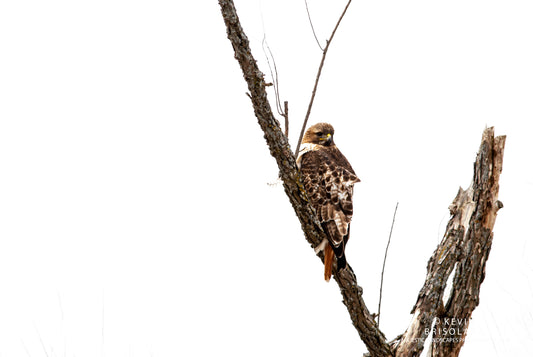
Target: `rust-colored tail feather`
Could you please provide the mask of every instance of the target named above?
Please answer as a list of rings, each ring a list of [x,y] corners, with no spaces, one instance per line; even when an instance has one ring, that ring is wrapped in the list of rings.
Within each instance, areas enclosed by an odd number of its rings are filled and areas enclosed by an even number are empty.
[[[333,249],[330,244],[329,241],[326,245],[324,252],[324,278],[328,283],[330,279],[332,274],[332,269],[334,253]]]

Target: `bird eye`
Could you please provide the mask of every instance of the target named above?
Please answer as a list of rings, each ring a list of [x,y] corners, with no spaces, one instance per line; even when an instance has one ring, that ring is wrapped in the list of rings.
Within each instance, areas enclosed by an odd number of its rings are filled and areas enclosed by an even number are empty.
[[[319,136],[323,136],[323,133],[321,132],[317,132],[316,135]]]

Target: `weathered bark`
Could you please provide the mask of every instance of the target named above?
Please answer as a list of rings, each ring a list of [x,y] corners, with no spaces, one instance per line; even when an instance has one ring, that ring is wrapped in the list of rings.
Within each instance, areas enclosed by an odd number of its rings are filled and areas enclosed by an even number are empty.
[[[368,310],[362,297],[363,289],[357,285],[356,275],[347,263],[347,267],[339,272],[335,268],[333,275],[339,286],[343,297],[343,302],[347,308],[353,324],[358,332],[361,339],[365,344],[369,352],[369,356],[393,356],[391,349],[386,341],[386,337],[377,325],[372,315]]]
[[[474,167],[474,176],[470,191],[472,195],[471,200],[468,204],[472,212],[468,221],[468,228],[461,249],[461,255],[458,259],[449,300],[443,302],[444,308],[439,314],[434,329],[431,356],[436,357],[449,357],[458,356],[464,342],[472,313],[479,303],[480,288],[485,276],[485,269],[491,248],[493,236],[492,232],[498,210],[504,206],[498,199],[499,183],[499,177],[502,170],[505,141],[505,136],[494,137],[494,128],[487,128],[484,133],[481,146]],[[466,197],[470,198],[470,194]]]
[[[340,288],[343,299],[354,325],[371,356],[419,356],[422,351],[425,339],[433,334],[432,356],[457,356],[465,338],[447,343],[438,342],[444,330],[431,329],[436,318],[435,328],[444,325],[453,318],[465,324],[465,331],[472,313],[479,302],[479,289],[484,278],[485,266],[491,247],[492,233],[497,211],[503,205],[497,200],[499,177],[502,167],[505,137],[494,138],[494,130],[490,128],[484,132],[481,146],[474,167],[474,181],[467,191],[460,189],[450,209],[451,217],[443,239],[428,262],[426,279],[412,312],[414,316],[406,332],[389,343],[369,312],[362,297],[362,289],[357,284],[356,277],[350,266],[339,272],[334,268],[333,275]],[[263,131],[271,154],[276,160],[285,191],[301,224],[304,235],[313,248],[319,245],[325,235],[307,198],[288,140],[274,116],[267,98],[266,87],[263,74],[259,69],[250,49],[248,40],[241,26],[232,0],[219,0],[228,36],[248,86],[250,96],[256,117]],[[443,302],[444,289],[455,267],[455,273],[450,298]]]
[[[492,241],[492,234],[497,212],[503,205],[498,201],[499,179],[502,168],[505,136],[494,137],[494,128],[488,128],[484,131],[481,144],[474,167],[474,175],[472,185],[466,190],[460,189],[450,208],[451,217],[443,239],[428,262],[426,281],[419,294],[417,301],[412,311],[414,315],[411,323],[407,330],[393,346],[397,356],[418,356],[422,352],[425,339],[432,335],[431,356],[457,356],[464,342],[470,318],[474,309],[479,303],[480,286],[484,279],[485,265],[489,255]],[[448,278],[455,267],[455,273],[450,296],[446,301],[442,301]]]
[[[250,49],[248,40],[240,24],[233,1],[229,0],[218,0],[227,30],[227,34],[235,52],[235,57],[239,63],[248,86],[255,114],[263,131],[272,156],[276,159],[285,191],[299,219],[306,238],[313,248],[317,246],[325,236],[313,210],[308,202],[307,196],[301,181],[293,153],[291,152],[287,137],[283,133],[278,121],[274,117],[267,96],[264,75],[259,69]],[[334,277],[339,285],[343,298],[343,302],[347,307],[353,323],[372,356],[392,356],[384,335],[377,327],[362,298],[362,290],[357,284],[355,275],[349,266],[339,273],[334,269]]]

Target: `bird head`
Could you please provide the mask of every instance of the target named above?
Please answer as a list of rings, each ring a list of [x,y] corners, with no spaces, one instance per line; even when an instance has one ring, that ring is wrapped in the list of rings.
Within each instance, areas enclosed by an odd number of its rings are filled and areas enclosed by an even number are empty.
[[[334,133],[334,129],[333,126],[327,123],[318,123],[308,128],[303,138],[302,143],[309,143],[321,145],[326,146],[334,145],[333,137]]]

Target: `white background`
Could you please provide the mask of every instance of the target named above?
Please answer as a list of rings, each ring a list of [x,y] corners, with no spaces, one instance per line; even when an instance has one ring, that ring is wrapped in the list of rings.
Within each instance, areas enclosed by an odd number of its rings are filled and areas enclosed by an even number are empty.
[[[322,281],[322,266],[305,239],[281,186],[270,187],[277,174],[246,94],[247,89],[226,34],[216,1],[106,1],[2,1],[0,14],[0,356],[180,356],[361,355],[365,349],[349,319],[336,284]],[[410,310],[424,281],[427,260],[439,242],[448,218],[447,208],[459,188],[471,184],[472,167],[484,127],[495,126],[497,135],[508,135],[499,195],[505,206],[499,213],[480,303],[473,315],[462,356],[524,356],[533,354],[533,251],[531,226],[533,191],[532,136],[533,120],[533,7],[529,1],[354,1],[331,45],[310,122],[328,121],[336,127],[336,141],[362,180],[355,188],[355,213],[347,256],[363,288],[368,309],[376,313],[381,265],[395,204],[400,201],[385,276],[381,326],[390,340],[404,331],[410,320]],[[260,41],[266,36],[280,75],[281,99],[290,101],[291,145],[295,146],[321,56],[310,29],[303,1],[239,1],[235,2],[259,65],[271,80]],[[308,1],[317,34],[323,46],[344,6],[344,1]]]

